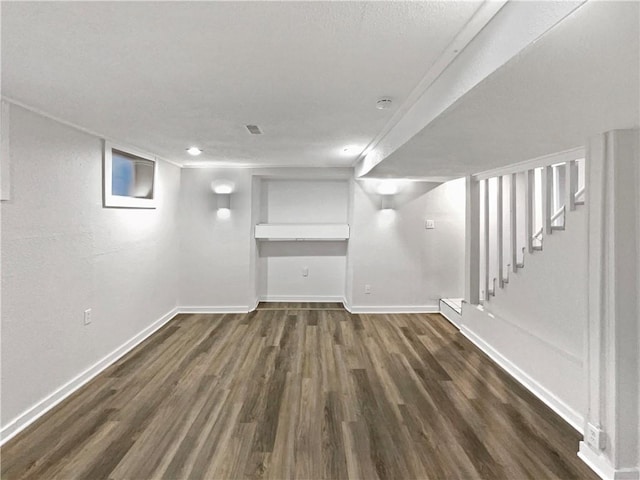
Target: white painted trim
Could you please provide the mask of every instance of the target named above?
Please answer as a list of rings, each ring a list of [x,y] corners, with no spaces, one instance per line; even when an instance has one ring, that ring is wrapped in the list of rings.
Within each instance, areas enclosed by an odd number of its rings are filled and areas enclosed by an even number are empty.
[[[440,299],[439,306],[440,308],[439,313],[444,317],[457,328],[461,330],[462,324],[462,316],[455,311],[451,306],[441,300]]]
[[[182,314],[210,314],[233,313],[247,313],[251,310],[249,306],[245,305],[241,306],[183,306],[177,307],[177,313]]]
[[[280,180],[284,179],[291,180],[316,180],[320,179],[327,180],[351,180],[353,177],[353,167],[336,167],[326,168],[328,166],[308,164],[303,166],[285,165],[272,165],[256,164],[251,175],[263,179],[275,179]]]
[[[117,143],[117,140],[94,131],[80,126],[74,123],[62,119],[32,106],[3,95],[0,98],[4,101],[22,108],[26,110],[51,120],[89,135]],[[157,159],[171,164],[178,167],[183,167],[184,165],[178,162],[161,157],[154,154]]]
[[[470,304],[478,304],[480,301],[480,251],[481,246],[480,241],[480,227],[481,223],[480,198],[480,184],[472,177],[468,175],[465,179],[466,194],[465,223],[465,285],[464,300]]]
[[[503,167],[485,171],[473,175],[474,179],[479,181],[494,177],[507,175],[515,173],[520,173],[532,169],[553,165],[559,163],[564,163],[575,160],[584,159],[586,155],[586,151],[584,147],[578,147],[572,149],[535,158]]]
[[[382,306],[352,306],[345,304],[345,308],[351,313],[375,314],[380,313],[439,313],[440,311],[438,305],[426,305],[404,306],[400,305]]]
[[[11,184],[10,139],[10,103],[1,100],[0,111],[0,201],[6,201],[11,200]]]
[[[257,308],[260,302],[260,300],[257,296],[253,305],[249,310],[249,312],[255,311]]]
[[[326,296],[292,295],[263,295],[259,297],[259,302],[296,302],[319,303],[335,302],[344,303],[345,301],[343,296]]]
[[[280,223],[263,223],[255,225],[254,230],[254,237],[259,240],[286,241],[341,241],[349,239],[350,235],[350,228],[348,224],[326,223],[309,224],[295,223],[286,224]]]
[[[0,432],[0,446],[5,443],[72,394],[153,334],[177,315],[178,309],[174,308],[116,349],[47,396],[9,422],[7,425],[3,426]]]
[[[584,423],[584,419],[582,415],[568,405],[530,376],[486,342],[479,336],[463,324],[459,331],[495,362],[532,393],[558,414],[574,428],[580,433],[583,433]]]
[[[604,480],[640,480],[640,469],[634,468],[616,469],[610,465],[605,455],[594,451],[582,440],[579,447],[578,457],[585,463],[599,476]]]

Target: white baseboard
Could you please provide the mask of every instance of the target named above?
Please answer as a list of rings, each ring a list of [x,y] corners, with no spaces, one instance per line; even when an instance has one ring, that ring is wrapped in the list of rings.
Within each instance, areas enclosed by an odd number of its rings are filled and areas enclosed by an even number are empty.
[[[584,442],[580,442],[578,457],[582,460],[598,475],[604,480],[640,480],[640,470],[636,468],[615,469],[601,452],[597,452],[592,449]]]
[[[0,430],[0,445],[5,443],[91,380],[154,333],[177,315],[178,309],[174,308],[132,338],[91,366],[25,411],[12,420]]]
[[[378,313],[439,313],[439,308],[435,305],[426,305],[404,306],[400,305],[382,306],[353,306],[345,304],[345,308],[351,313],[375,314]]]
[[[439,305],[439,313],[444,317],[457,328],[461,330],[462,324],[462,316],[456,312],[453,308],[446,303],[440,300]]]
[[[460,331],[466,337],[521,384],[570,424],[575,429],[583,435],[584,421],[583,416],[564,402],[505,357],[466,326],[462,325]]]
[[[325,296],[303,295],[263,295],[259,297],[259,302],[296,302],[319,303],[336,303],[334,302],[343,303],[345,298],[341,296]]]
[[[251,312],[256,310],[260,302],[260,299],[258,298],[256,298],[254,303],[252,307],[251,307],[249,311]]]
[[[177,307],[177,313],[184,314],[210,314],[233,313],[247,313],[252,310],[249,306],[246,305],[242,306],[185,306]]]

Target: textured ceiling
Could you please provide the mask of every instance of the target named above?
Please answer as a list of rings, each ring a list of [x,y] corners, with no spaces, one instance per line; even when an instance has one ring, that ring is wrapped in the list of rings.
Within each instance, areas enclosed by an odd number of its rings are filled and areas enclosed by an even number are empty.
[[[2,95],[59,118],[180,163],[193,161],[184,148],[196,144],[205,151],[196,162],[236,164],[308,166],[351,166],[357,155],[343,156],[343,146],[353,144],[364,146],[389,122],[394,110],[375,110],[375,101],[382,96],[392,96],[396,109],[417,85],[433,63],[478,8],[478,2],[436,2],[4,2],[2,6]],[[243,125],[258,124],[265,134],[251,137]]]
[[[640,127],[640,62],[640,4],[636,2],[589,2],[478,85],[406,143],[369,172],[369,176],[412,177],[458,176],[475,173],[583,145],[588,136],[617,128]]]

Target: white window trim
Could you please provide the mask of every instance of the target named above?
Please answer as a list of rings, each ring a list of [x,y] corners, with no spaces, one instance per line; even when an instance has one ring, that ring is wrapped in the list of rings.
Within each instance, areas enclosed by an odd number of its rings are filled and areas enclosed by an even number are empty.
[[[103,169],[103,206],[115,208],[142,208],[151,209],[156,208],[157,204],[158,188],[158,171],[159,163],[155,157],[123,145],[104,140]],[[146,160],[152,161],[154,165],[153,192],[153,199],[125,197],[127,196],[112,195],[112,151],[113,149],[139,157]]]

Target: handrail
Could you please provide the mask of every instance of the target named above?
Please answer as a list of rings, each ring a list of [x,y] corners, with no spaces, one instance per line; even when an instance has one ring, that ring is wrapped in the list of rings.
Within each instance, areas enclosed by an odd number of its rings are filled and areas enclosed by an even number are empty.
[[[565,213],[565,207],[564,205],[558,209],[551,217],[550,222],[552,223]],[[539,240],[544,230],[544,227],[541,227],[532,237],[533,240]]]
[[[565,213],[565,205],[564,205],[558,209],[551,218],[550,220],[551,222],[552,223]]]
[[[504,167],[500,167],[493,169],[477,173],[473,175],[474,179],[478,181],[510,174],[519,173],[532,169],[578,160],[584,159],[586,155],[584,147],[580,147],[565,151],[531,159]]]
[[[582,196],[585,192],[586,190],[586,186],[582,186],[574,195],[574,198],[577,199]]]

